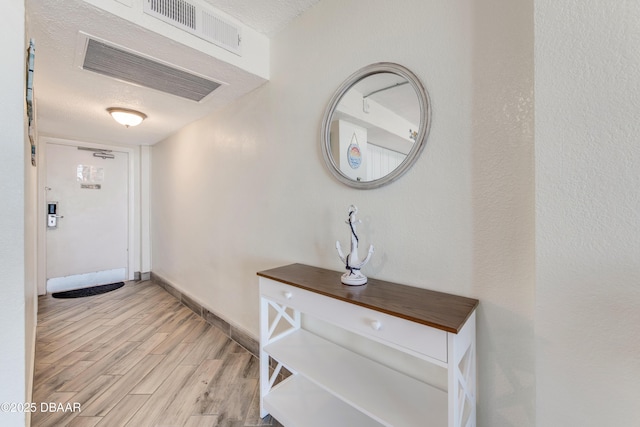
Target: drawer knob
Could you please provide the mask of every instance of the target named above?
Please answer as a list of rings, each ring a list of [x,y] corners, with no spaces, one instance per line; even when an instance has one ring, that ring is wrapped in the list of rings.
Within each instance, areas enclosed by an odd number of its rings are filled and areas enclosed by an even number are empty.
[[[283,292],[283,294],[286,299],[291,299],[293,295],[292,292],[288,291],[284,291],[286,292]]]
[[[377,320],[375,320],[371,322],[371,327],[375,330],[377,331],[381,329],[382,327],[382,323],[379,321]]]

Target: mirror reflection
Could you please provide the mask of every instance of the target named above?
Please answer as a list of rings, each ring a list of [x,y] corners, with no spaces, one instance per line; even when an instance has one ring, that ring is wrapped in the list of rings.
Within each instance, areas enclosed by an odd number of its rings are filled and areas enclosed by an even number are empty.
[[[336,179],[349,186],[362,189],[373,189],[389,183],[401,176],[413,165],[423,149],[429,132],[431,111],[428,94],[421,82],[410,70],[398,64],[382,62],[365,66],[347,78],[333,95],[324,114],[321,135],[323,157],[327,166]]]
[[[420,119],[420,104],[415,90],[403,76],[386,72],[371,75],[359,81],[344,93],[336,107],[331,119],[330,138],[331,154],[341,173],[355,181],[371,181],[379,179],[394,171],[406,158],[414,146],[419,131]]]

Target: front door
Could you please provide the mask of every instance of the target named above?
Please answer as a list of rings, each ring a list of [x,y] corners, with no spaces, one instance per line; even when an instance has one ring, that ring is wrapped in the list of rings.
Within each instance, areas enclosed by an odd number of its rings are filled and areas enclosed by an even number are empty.
[[[127,152],[103,151],[53,143],[47,143],[46,188],[48,222],[46,234],[46,244],[47,292],[55,292],[76,289],[126,280],[128,273],[128,157]]]

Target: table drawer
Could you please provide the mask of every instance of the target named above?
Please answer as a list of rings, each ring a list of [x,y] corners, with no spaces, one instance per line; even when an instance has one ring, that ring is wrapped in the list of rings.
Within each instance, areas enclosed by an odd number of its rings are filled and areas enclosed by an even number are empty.
[[[356,333],[386,344],[415,352],[443,362],[447,364],[447,333],[441,330],[336,299],[328,297],[266,278],[260,278],[260,291],[262,296],[266,298]]]

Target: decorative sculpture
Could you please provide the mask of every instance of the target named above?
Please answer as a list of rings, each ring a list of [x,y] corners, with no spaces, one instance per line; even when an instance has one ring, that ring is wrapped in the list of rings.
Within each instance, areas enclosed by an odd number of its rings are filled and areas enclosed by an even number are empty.
[[[359,209],[352,204],[349,208],[349,216],[346,222],[349,225],[351,233],[351,242],[350,253],[345,257],[342,250],[340,242],[336,240],[336,247],[339,256],[348,271],[341,276],[342,283],[346,285],[363,285],[367,283],[367,278],[360,270],[370,259],[374,251],[373,245],[370,245],[366,258],[362,261],[359,260],[358,249],[359,240],[356,231],[356,225],[362,221],[354,219]]]

